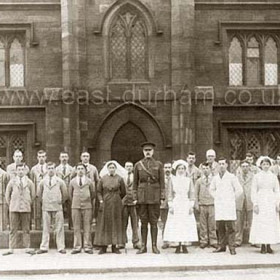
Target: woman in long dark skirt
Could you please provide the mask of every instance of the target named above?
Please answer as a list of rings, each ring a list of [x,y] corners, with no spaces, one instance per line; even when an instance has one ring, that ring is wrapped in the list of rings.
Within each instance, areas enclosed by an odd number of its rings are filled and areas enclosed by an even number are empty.
[[[102,254],[106,253],[108,245],[112,245],[112,252],[117,254],[121,253],[116,245],[126,243],[125,233],[123,228],[122,213],[122,199],[126,193],[125,185],[122,177],[116,172],[119,167],[121,167],[116,161],[111,161],[106,164],[104,168],[108,170],[107,174],[102,177],[97,187],[97,197],[100,204],[97,222],[97,227],[96,231],[94,244],[101,248],[98,254]]]

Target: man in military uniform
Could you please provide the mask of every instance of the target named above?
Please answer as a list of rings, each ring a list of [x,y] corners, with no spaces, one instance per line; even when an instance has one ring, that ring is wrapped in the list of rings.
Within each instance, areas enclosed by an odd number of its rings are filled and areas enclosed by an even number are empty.
[[[165,200],[165,186],[163,166],[161,162],[157,161],[153,158],[155,144],[150,142],[146,142],[141,145],[142,149],[143,147],[144,158],[135,164],[134,171],[134,175],[133,188],[136,193],[136,199],[139,206],[138,211],[139,216],[141,221],[141,227],[142,245],[141,249],[136,254],[142,254],[147,252],[147,243],[148,227],[148,223],[150,223],[152,243],[152,249],[153,253],[157,254],[161,253],[160,252],[157,247],[157,241],[158,229],[157,225],[160,214],[160,208],[161,200]]]

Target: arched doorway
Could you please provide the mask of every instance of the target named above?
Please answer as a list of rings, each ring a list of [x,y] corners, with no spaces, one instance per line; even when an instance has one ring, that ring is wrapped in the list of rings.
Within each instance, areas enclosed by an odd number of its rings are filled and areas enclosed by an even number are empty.
[[[134,103],[127,103],[117,107],[107,115],[102,123],[101,122],[100,128],[97,134],[95,154],[92,155],[96,160],[96,164],[98,167],[102,167],[103,163],[111,159],[119,160],[122,162],[128,160],[128,155],[127,150],[131,148],[130,153],[131,161],[134,161],[143,156],[141,150],[140,144],[146,140],[154,142],[157,145],[154,157],[160,160],[164,149],[165,143],[164,136],[159,124],[148,110]],[[126,153],[122,159],[121,157],[121,153]]]
[[[111,149],[111,158],[117,160],[120,164],[124,165],[126,161],[131,161],[134,163],[141,159],[143,155],[140,145],[147,140],[142,131],[137,126],[130,122],[125,124],[118,130],[113,139]]]

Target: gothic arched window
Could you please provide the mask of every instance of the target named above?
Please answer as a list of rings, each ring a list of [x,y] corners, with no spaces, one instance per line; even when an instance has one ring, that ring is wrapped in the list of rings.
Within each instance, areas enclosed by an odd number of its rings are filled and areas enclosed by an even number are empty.
[[[277,85],[278,83],[278,74],[277,53],[277,46],[275,41],[273,38],[269,37],[265,45],[265,85]]]
[[[243,85],[243,73],[242,54],[242,48],[239,40],[235,37],[234,37],[231,42],[229,50],[229,84],[233,86]]]
[[[144,22],[136,12],[128,11],[119,14],[116,18],[111,27],[109,35],[110,37],[109,41],[110,47],[109,46],[110,58],[110,78],[113,80],[123,80],[127,81],[136,80],[145,80],[147,77],[147,30]]]

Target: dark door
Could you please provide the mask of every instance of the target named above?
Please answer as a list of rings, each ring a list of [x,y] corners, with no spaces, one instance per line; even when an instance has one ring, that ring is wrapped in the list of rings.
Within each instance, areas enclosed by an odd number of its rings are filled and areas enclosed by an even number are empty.
[[[131,161],[134,163],[141,159],[143,156],[142,150],[140,144],[146,141],[146,138],[141,130],[131,122],[128,122],[119,129],[115,135],[113,141],[112,140],[111,155],[112,159],[117,160],[120,164],[124,165],[126,161]]]

